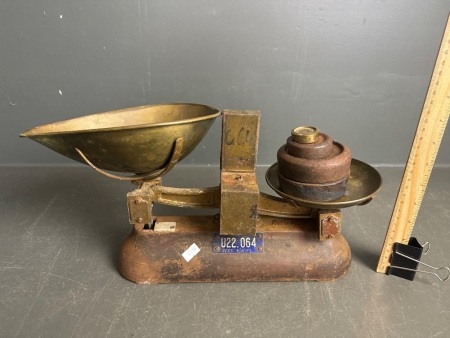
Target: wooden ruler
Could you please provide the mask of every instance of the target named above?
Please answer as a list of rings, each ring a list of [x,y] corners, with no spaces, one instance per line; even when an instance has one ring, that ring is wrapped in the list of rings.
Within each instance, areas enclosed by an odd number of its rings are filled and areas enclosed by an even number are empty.
[[[410,238],[429,179],[450,113],[450,17],[449,17],[441,44],[421,115],[406,166],[391,218],[377,268],[377,272],[386,273],[393,250],[394,243],[407,244]]]

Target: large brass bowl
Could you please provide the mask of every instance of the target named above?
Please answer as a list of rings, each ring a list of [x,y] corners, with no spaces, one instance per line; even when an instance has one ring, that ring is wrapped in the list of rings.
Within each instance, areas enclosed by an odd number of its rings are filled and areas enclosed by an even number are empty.
[[[170,158],[177,139],[182,138],[184,142],[179,160],[188,155],[197,145],[209,129],[215,118],[222,114],[217,109],[203,105],[195,104],[163,104],[137,107],[102,113],[90,115],[36,127],[20,135],[29,138],[63,155],[80,162],[86,163],[75,149],[80,150],[92,164],[101,169],[121,172],[136,173],[146,173],[160,169],[166,165]]]

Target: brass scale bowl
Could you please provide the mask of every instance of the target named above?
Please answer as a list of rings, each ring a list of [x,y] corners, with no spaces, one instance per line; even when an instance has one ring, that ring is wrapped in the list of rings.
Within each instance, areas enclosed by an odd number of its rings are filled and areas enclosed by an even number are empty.
[[[40,126],[31,129],[20,135],[31,139],[71,159],[87,164],[104,175],[120,180],[143,181],[161,177],[195,148],[205,135],[216,118],[221,115],[221,111],[208,106],[197,104],[165,104],[144,106],[90,115]],[[382,180],[378,172],[366,163],[353,159],[351,163],[351,172],[344,197],[331,201],[311,201],[288,195],[281,191],[277,175],[277,164],[271,165],[266,174],[266,181],[273,190],[285,199],[294,201],[298,205],[314,208],[342,208],[368,203],[379,190]],[[131,176],[120,176],[104,170],[134,174]]]

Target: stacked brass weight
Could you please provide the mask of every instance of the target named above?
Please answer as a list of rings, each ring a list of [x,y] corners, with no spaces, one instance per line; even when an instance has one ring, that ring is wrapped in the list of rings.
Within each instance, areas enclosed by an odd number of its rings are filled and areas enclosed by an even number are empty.
[[[280,148],[277,153],[278,167],[278,176],[281,190],[287,194],[302,199],[313,201],[331,201],[342,197],[345,193],[348,179],[350,175],[351,155],[349,148],[342,144],[335,141],[329,136],[318,131],[317,128],[301,126],[292,130],[291,135],[287,140],[287,143]]]

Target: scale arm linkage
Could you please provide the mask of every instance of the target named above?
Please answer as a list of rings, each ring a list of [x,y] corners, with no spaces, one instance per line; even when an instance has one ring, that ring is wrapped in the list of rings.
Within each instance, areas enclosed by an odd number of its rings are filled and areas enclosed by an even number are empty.
[[[220,186],[209,187],[205,188],[178,188],[162,186],[160,180],[149,181],[144,183],[129,196],[133,198],[137,197],[147,199],[147,204],[155,203],[178,207],[197,208],[220,208],[221,198],[221,191]],[[258,215],[263,216],[272,216],[286,218],[309,218],[314,216],[314,209],[306,207],[300,206],[291,201],[260,192],[257,210]]]
[[[157,184],[150,187],[153,194],[153,202],[161,204],[180,207],[203,208],[220,208],[221,197],[220,194],[220,186],[204,188],[181,188],[167,187]],[[288,218],[298,218],[311,217],[313,213],[313,209],[298,205],[288,200],[260,192],[259,195],[259,201],[257,209],[258,215]]]
[[[259,197],[258,207],[257,209],[258,215],[279,217],[284,218],[309,218],[314,216],[314,209],[297,205],[295,202],[260,192]]]
[[[156,203],[179,207],[204,208],[220,208],[220,186],[204,188],[183,188],[165,187],[161,185],[154,185],[150,188],[153,194],[153,202]]]

